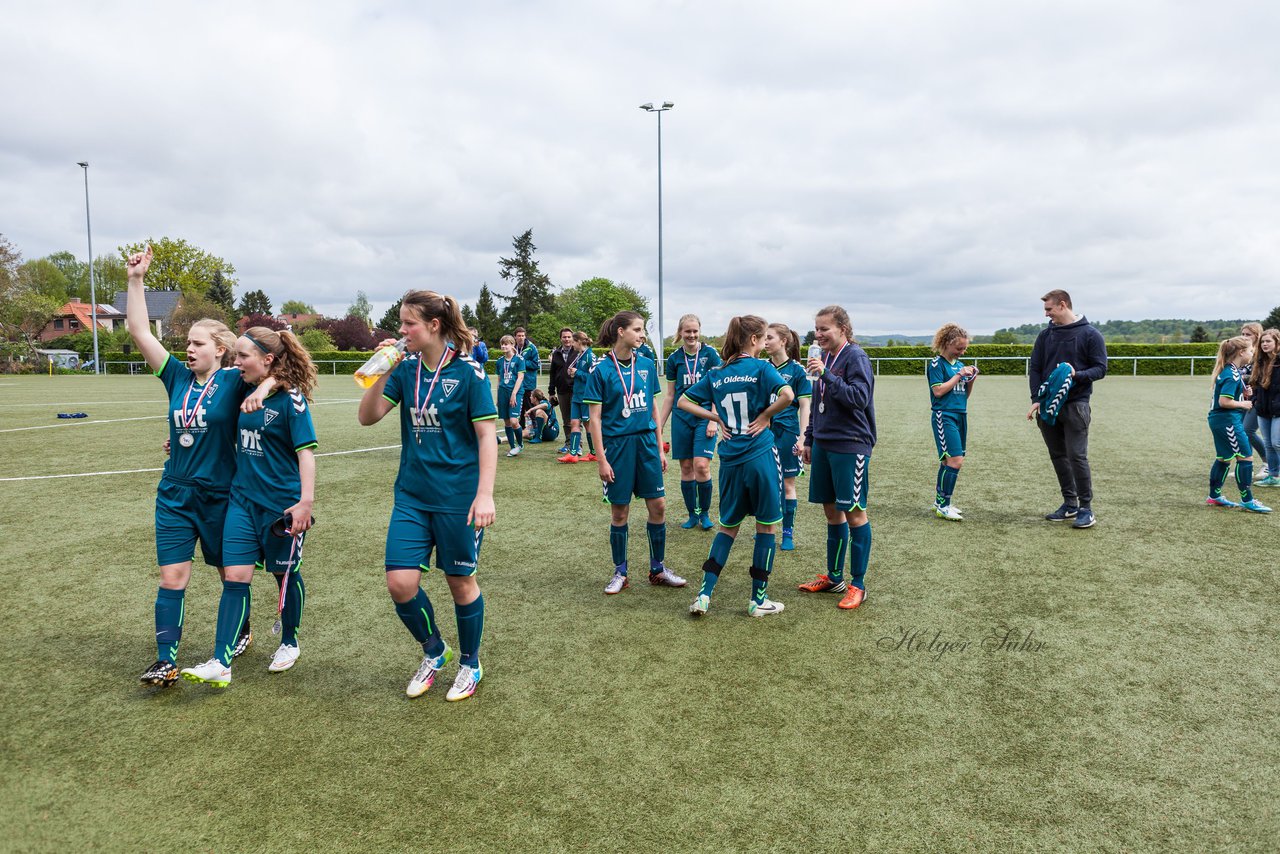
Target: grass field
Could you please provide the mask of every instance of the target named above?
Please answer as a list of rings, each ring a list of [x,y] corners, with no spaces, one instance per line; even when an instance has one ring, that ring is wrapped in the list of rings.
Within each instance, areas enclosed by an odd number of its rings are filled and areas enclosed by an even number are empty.
[[[764,621],[747,618],[749,541],[735,548],[708,618],[694,623],[685,612],[694,592],[638,586],[606,599],[608,523],[593,465],[559,466],[549,444],[498,464],[498,523],[486,536],[479,575],[487,603],[483,686],[470,702],[446,704],[441,685],[414,702],[402,693],[422,654],[394,615],[383,584],[382,551],[398,450],[321,457],[314,532],[307,543],[308,594],[300,664],[285,675],[267,674],[275,584],[256,580],[255,641],[225,692],[183,683],[164,691],[140,687],[136,677],[153,659],[155,472],[0,482],[0,581],[6,594],[0,662],[0,849],[279,851],[580,850],[1275,851],[1280,839],[1280,713],[1277,568],[1280,519],[1203,507],[1212,448],[1204,417],[1210,394],[1206,378],[1109,378],[1095,391],[1092,445],[1098,527],[1080,532],[1039,520],[1060,501],[1042,441],[1026,415],[1025,380],[986,377],[971,402],[971,454],[955,495],[967,521],[949,524],[929,514],[935,467],[922,378],[884,378],[876,389],[880,436],[872,467],[873,552],[865,607],[841,613],[832,598],[793,590],[825,566],[822,512],[801,503],[795,552],[779,554],[770,591],[788,610]],[[0,377],[0,478],[158,468],[165,429],[161,384],[147,377]],[[350,377],[325,377],[315,399],[321,453],[397,445],[395,419],[360,429]],[[180,666],[209,657],[219,588],[215,572],[200,565],[192,578]],[[668,564],[696,582],[711,535],[680,530],[678,469],[671,468]],[[442,577],[425,580],[448,640],[457,638]],[[632,566],[644,565],[643,513],[633,515]],[[90,423],[55,421],[57,411],[87,411]]]

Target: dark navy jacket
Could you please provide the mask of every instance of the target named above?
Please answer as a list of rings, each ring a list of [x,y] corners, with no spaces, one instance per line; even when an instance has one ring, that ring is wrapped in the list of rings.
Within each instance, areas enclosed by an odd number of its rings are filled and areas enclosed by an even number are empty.
[[[1256,378],[1250,377],[1249,383],[1252,387],[1253,410],[1261,418],[1273,418],[1280,417],[1280,359],[1272,366],[1268,389],[1261,386],[1261,377]]]
[[[1088,399],[1092,392],[1093,383],[1106,377],[1108,363],[1105,343],[1101,334],[1084,316],[1075,322],[1061,326],[1051,323],[1038,336],[1033,347],[1029,365],[1030,396],[1035,399],[1038,388],[1060,362],[1070,363],[1075,371],[1074,382],[1068,396],[1068,401]]]
[[[857,345],[851,343],[836,360],[832,361],[826,373],[813,383],[813,400],[810,412],[810,421],[805,431],[805,446],[812,447],[818,440],[827,451],[870,455],[876,440],[876,430],[873,398],[874,378],[870,361],[865,352]]]

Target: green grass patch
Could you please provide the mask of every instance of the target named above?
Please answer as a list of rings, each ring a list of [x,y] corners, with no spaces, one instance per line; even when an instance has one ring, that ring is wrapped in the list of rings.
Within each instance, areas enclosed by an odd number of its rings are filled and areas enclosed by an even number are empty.
[[[867,605],[850,614],[793,587],[824,569],[825,521],[801,494],[796,552],[778,554],[771,592],[788,610],[764,621],[747,618],[749,541],[736,546],[707,619],[692,622],[685,611],[694,593],[639,585],[606,599],[608,519],[593,466],[554,463],[556,442],[498,462],[498,524],[486,535],[479,578],[488,604],[480,692],[464,704],[443,701],[454,672],[415,702],[402,695],[421,653],[395,616],[383,583],[382,553],[398,450],[320,458],[315,529],[306,546],[307,601],[300,664],[284,675],[267,674],[276,585],[255,580],[255,641],[225,692],[187,684],[156,691],[135,682],[154,657],[152,606],[156,581],[152,519],[156,472],[0,483],[0,582],[6,592],[0,667],[0,848],[12,850],[583,850],[1272,851],[1278,838],[1277,519],[1203,507],[1212,446],[1204,418],[1211,391],[1205,378],[1112,378],[1096,387],[1091,440],[1099,525],[1085,532],[1040,521],[1060,500],[1040,435],[1026,420],[1026,379],[988,376],[977,385],[970,417],[971,452],[955,496],[967,520],[948,524],[929,512],[936,467],[922,379],[884,376],[876,389],[880,438],[871,467],[874,540]],[[0,478],[159,468],[166,430],[161,384],[146,377],[0,377]],[[369,429],[355,424],[357,389],[347,377],[323,377],[314,412],[322,453],[397,444],[395,418]],[[209,657],[219,588],[215,572],[198,564],[189,592],[181,666]],[[682,530],[677,466],[669,470],[668,564],[696,584],[711,534]],[[457,638],[444,580],[434,571],[425,582],[448,640]],[[644,568],[643,509],[632,517],[631,564]],[[92,423],[56,421],[58,411],[86,411]]]

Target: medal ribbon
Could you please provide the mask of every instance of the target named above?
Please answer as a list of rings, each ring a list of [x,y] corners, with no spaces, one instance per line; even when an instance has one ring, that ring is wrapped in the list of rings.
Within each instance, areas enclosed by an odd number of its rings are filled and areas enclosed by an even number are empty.
[[[699,341],[698,348],[693,355],[691,362],[686,352],[682,349],[682,356],[684,360],[686,371],[686,386],[692,385],[696,376],[696,370],[702,344]]]
[[[832,358],[828,352],[823,354],[824,376],[827,371],[831,371],[838,363],[843,354],[850,345],[847,341],[836,354]],[[821,403],[825,406],[825,393],[826,383],[825,379],[821,378],[818,381],[820,387],[819,392],[819,398]]]
[[[213,377],[211,376],[210,381],[205,385],[197,399],[195,406],[190,412],[190,416],[188,416],[187,411],[190,395],[193,390],[196,383],[195,379],[193,378],[184,397],[182,411],[180,415],[182,426],[184,430],[189,430],[195,420],[199,408],[212,387],[212,381]]]
[[[454,352],[451,347],[446,346],[436,366],[425,400],[420,403],[422,358],[419,358],[415,387],[415,410],[417,414],[417,420],[420,424],[424,419],[425,410],[429,405],[432,394],[440,377],[442,368]]]
[[[636,365],[635,354],[633,353],[630,369],[630,386],[628,387],[624,381],[621,369],[616,354],[611,353],[610,356],[615,365],[620,385],[625,391],[626,397],[624,398],[623,409],[629,411],[630,409],[630,402],[634,389]]]

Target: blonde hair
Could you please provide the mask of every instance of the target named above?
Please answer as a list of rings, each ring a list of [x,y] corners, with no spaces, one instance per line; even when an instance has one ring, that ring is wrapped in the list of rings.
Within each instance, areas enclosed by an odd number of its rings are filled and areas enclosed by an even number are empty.
[[[831,318],[834,323],[844,332],[845,336],[850,342],[854,342],[853,328],[847,311],[842,307],[838,305],[830,305],[821,309],[816,313],[816,317],[826,316]]]
[[[969,339],[967,331],[955,323],[947,323],[938,329],[933,339],[931,347],[935,353],[941,354],[943,349],[962,338]]]
[[[785,352],[788,358],[795,361],[799,361],[800,357],[799,342],[799,338],[797,334],[787,326],[780,322],[770,323],[769,328],[775,330],[785,343]]]
[[[1213,376],[1215,380],[1231,361],[1242,352],[1254,346],[1252,340],[1246,336],[1241,335],[1223,340],[1219,347],[1213,371]]]
[[[301,392],[309,400],[317,382],[317,372],[309,353],[294,334],[286,330],[276,331],[258,325],[246,330],[244,336],[273,358],[267,373],[285,388]]]
[[[585,348],[590,349],[592,344],[592,339],[590,335],[583,331],[577,331],[573,333],[573,339],[575,343],[583,345]]]
[[[513,346],[515,345],[515,340],[513,336],[508,334],[502,336],[499,342],[500,346],[509,343]]]
[[[1280,329],[1270,328],[1263,331],[1258,338],[1253,360],[1250,384],[1269,390],[1272,371],[1280,355]],[[1273,339],[1274,344],[1273,351],[1269,356],[1262,351],[1261,342],[1267,338]]]
[[[428,290],[410,290],[402,298],[401,307],[410,309],[421,321],[428,322],[435,319],[440,321],[441,336],[447,342],[451,342],[460,353],[469,355],[475,344],[475,340],[461,313],[459,303],[452,297]]]
[[[234,362],[234,350],[237,337],[224,322],[211,318],[202,318],[191,325],[188,331],[188,337],[193,330],[199,328],[207,330],[215,345],[222,348],[221,363],[222,367],[229,367]]]

